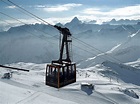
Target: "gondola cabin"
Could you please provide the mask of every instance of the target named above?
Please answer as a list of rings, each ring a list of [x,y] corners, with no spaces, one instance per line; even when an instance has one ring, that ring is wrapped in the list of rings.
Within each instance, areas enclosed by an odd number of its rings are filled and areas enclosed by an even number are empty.
[[[46,68],[46,85],[52,86],[58,88],[62,87],[69,84],[76,82],[76,64],[70,64],[60,65],[56,65],[48,64]]]
[[[71,61],[69,53],[70,53],[69,51],[70,46],[68,45],[70,45],[72,41],[70,37],[71,37],[71,34],[68,28],[62,28],[59,26],[55,26],[57,25],[53,26],[60,31],[60,32],[63,36],[61,44],[60,55],[60,56],[59,60],[54,61],[53,60],[51,64],[47,64],[46,68],[45,83],[45,84],[53,87],[58,88],[65,86],[72,83],[76,82],[76,64]],[[65,49],[66,54],[66,58],[63,57],[64,49]]]

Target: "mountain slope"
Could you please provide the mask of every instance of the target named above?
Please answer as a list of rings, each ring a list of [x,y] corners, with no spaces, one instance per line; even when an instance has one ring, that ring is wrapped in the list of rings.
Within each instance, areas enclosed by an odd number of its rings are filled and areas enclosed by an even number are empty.
[[[112,52],[112,55],[117,58],[121,60],[123,61],[121,62],[125,62],[134,61],[140,58],[140,53],[139,55],[140,51],[140,41],[139,43],[140,35],[140,31],[138,30],[137,32],[129,36],[127,41],[123,43]]]
[[[13,74],[11,79],[0,79],[1,88],[1,92],[0,99],[4,99],[0,101],[3,104],[11,103],[12,104],[29,104],[33,103],[36,104],[40,103],[42,104],[46,104],[46,102],[49,104],[53,104],[57,103],[60,104],[64,103],[73,104],[92,104],[93,102],[97,104],[121,104],[119,103],[127,104],[131,104],[140,103],[140,99],[136,98],[132,96],[134,91],[136,95],[140,96],[140,92],[139,91],[140,87],[133,84],[125,83],[124,83],[122,78],[126,76],[121,76],[125,73],[130,75],[129,71],[130,71],[135,74],[135,70],[130,70],[131,68],[127,66],[122,66],[118,64],[109,62],[105,62],[105,63],[97,65],[96,66],[84,69],[77,69],[77,82],[64,87],[59,89],[54,88],[47,86],[44,84],[45,70],[45,64],[23,63],[19,63],[11,64],[10,66],[25,68],[30,70],[29,74],[28,72],[13,71]],[[80,84],[84,82],[94,84],[94,90],[90,90],[90,89],[84,90],[82,90]],[[4,73],[8,71],[0,67],[0,78]],[[114,71],[118,72],[118,82],[116,79],[116,75],[111,73],[111,72],[115,72]],[[89,90],[92,92],[89,95],[88,92]],[[127,71],[122,71],[120,70],[129,70]],[[127,79],[132,79],[129,77],[127,77]],[[132,90],[133,92],[132,92],[128,90]],[[110,77],[111,75],[111,79],[110,81]],[[139,82],[138,79],[137,82]]]
[[[79,63],[79,67],[84,67],[93,66],[99,63],[101,63],[107,60],[108,61],[110,61],[120,63],[125,63],[135,61],[139,59],[140,57],[140,41],[139,43],[140,35],[140,31],[138,30],[137,32],[131,35],[126,39],[128,40],[122,43],[117,45],[110,50],[104,53],[99,54],[87,59],[86,61],[84,60],[83,62]]]

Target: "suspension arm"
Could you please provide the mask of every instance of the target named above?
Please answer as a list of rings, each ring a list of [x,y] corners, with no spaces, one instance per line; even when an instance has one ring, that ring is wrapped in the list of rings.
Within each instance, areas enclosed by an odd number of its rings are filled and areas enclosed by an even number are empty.
[[[1,65],[0,66],[0,67],[5,68],[7,68],[15,70],[25,71],[29,72],[29,70],[18,68],[12,67]]]

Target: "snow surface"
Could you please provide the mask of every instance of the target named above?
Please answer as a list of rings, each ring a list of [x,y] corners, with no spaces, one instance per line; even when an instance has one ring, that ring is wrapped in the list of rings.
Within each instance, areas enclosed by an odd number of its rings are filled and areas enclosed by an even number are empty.
[[[132,75],[137,73],[132,69],[132,67],[127,66],[123,66],[115,63],[109,62],[104,62],[103,64],[99,64],[93,67],[90,67],[85,69],[77,68],[77,79],[76,83],[71,84],[62,88],[58,89],[51,87],[48,86],[44,84],[45,80],[44,81],[45,75],[45,68],[46,64],[42,64],[26,63],[20,62],[22,63],[16,63],[8,65],[11,66],[29,69],[31,71],[29,72],[13,71],[12,78],[8,80],[9,79],[0,79],[0,104],[57,104],[94,104],[92,103],[99,104],[138,104],[140,103],[140,99],[132,96],[133,92],[139,96],[140,96],[140,86],[131,83],[125,83],[125,78],[130,80],[132,76],[128,77],[132,72]],[[80,83],[86,83],[93,84],[94,86],[94,90],[82,90],[80,85],[82,84]],[[6,72],[10,72],[10,69],[6,69],[0,68],[0,78]],[[134,79],[139,83],[140,83],[138,79]],[[121,73],[118,71],[122,69]],[[113,74],[113,73],[117,73],[118,74]],[[131,71],[131,73],[128,72]],[[126,91],[124,90],[127,89]]]

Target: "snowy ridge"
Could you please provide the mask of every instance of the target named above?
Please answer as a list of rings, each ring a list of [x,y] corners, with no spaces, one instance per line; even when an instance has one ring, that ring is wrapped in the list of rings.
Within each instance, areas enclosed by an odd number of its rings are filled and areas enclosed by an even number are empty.
[[[137,32],[129,36],[131,37],[131,38],[138,34],[140,31],[139,29]]]
[[[111,53],[121,45],[122,44],[119,44],[115,46],[110,50],[105,53]]]
[[[112,52],[111,54],[115,57],[121,60],[123,61],[121,62],[126,62],[135,61],[139,59],[140,55],[139,53],[140,51],[139,38],[140,40],[139,36],[140,38],[140,33],[139,29],[136,33],[129,36],[127,41],[124,42],[118,47],[113,51]]]
[[[132,65],[130,66],[135,67],[139,69],[140,69],[140,59],[137,60],[132,62],[124,63],[127,65]]]
[[[83,67],[81,68],[93,66],[97,64],[101,63],[105,61],[109,61],[122,63],[132,62],[138,60],[140,57],[140,47],[139,43],[140,31],[138,30],[133,37],[130,35],[132,37],[128,37],[127,41],[125,41],[115,46],[111,49],[108,51],[104,53],[98,54],[95,56],[89,58],[85,61],[81,62],[78,67]]]

